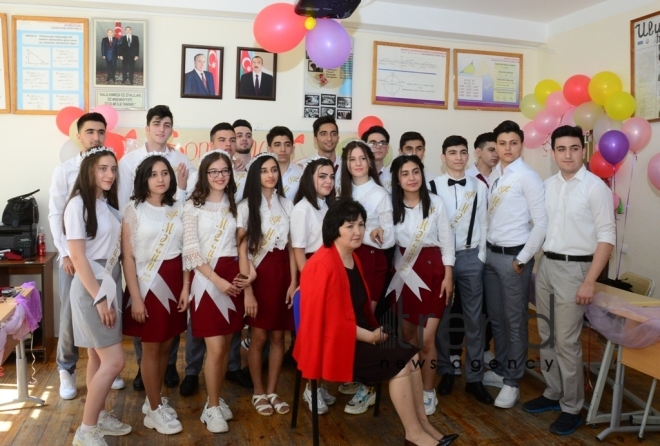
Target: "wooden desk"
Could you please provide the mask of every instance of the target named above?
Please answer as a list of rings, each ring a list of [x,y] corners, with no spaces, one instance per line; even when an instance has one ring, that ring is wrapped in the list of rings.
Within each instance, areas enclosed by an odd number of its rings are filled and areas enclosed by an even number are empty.
[[[32,334],[33,340],[32,348],[26,351],[43,355],[43,363],[47,362],[49,355],[53,349],[55,340],[54,331],[54,294],[53,275],[54,263],[57,253],[48,252],[45,256],[39,256],[33,259],[26,259],[18,261],[0,260],[0,287],[16,286],[20,286],[23,282],[17,282],[10,285],[10,275],[39,275],[41,278],[41,286],[40,290],[42,309],[42,319],[40,323],[40,327]]]

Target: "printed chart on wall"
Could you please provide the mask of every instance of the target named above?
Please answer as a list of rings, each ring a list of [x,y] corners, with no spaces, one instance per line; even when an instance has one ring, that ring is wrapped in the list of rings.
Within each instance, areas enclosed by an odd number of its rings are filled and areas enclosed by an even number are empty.
[[[14,113],[35,114],[55,114],[64,107],[71,106],[87,109],[88,103],[88,20],[71,18],[12,16],[14,37],[13,41],[14,75],[12,108]]]
[[[304,94],[304,108],[303,117],[315,119],[319,117],[328,115],[333,116],[338,120],[352,120],[352,114],[353,49],[355,41],[351,38],[351,52],[349,57],[343,65],[336,69],[326,69],[318,67],[307,55],[304,66],[305,73]]]
[[[635,116],[644,118],[650,121],[660,121],[660,11],[649,15],[635,19],[630,21],[631,69],[631,76],[632,82],[631,91],[636,101]]]
[[[464,50],[454,49],[454,109],[473,109],[499,111],[520,111],[520,104],[522,92],[522,75],[523,55],[519,54]]]

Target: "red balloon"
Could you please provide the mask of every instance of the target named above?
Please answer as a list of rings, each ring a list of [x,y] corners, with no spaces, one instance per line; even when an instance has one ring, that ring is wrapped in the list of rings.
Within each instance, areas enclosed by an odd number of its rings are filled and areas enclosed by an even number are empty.
[[[358,136],[361,137],[370,128],[374,126],[384,126],[383,122],[378,117],[374,116],[367,116],[360,121],[358,128]]]
[[[64,135],[69,136],[69,133],[72,123],[82,116],[85,112],[81,109],[77,107],[73,107],[65,107],[60,110],[56,116],[56,124],[58,128]]]
[[[563,93],[566,101],[575,106],[591,101],[588,88],[591,80],[588,76],[580,74],[570,77],[565,83],[563,87]]]
[[[105,146],[113,149],[115,153],[117,160],[119,160],[123,157],[125,150],[124,142],[125,138],[118,134],[110,132],[106,132]]]
[[[306,17],[300,16],[295,13],[293,4],[284,3],[276,3],[268,6],[261,10],[254,21],[253,28],[253,32],[256,40],[261,47],[267,51],[275,53],[280,53],[289,51],[295,48],[302,40],[307,32],[305,25]]]
[[[589,161],[589,170],[594,174],[599,177],[603,179],[611,178],[619,169],[622,164],[622,162],[615,165],[608,163],[603,157],[599,150],[592,155]]]

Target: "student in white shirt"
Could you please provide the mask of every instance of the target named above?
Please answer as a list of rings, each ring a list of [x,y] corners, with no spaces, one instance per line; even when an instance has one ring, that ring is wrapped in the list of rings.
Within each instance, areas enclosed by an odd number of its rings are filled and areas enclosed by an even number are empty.
[[[244,290],[246,322],[251,328],[251,340],[248,352],[248,361],[254,387],[252,404],[260,415],[269,416],[276,412],[280,414],[288,414],[291,408],[276,392],[284,354],[284,331],[294,329],[292,306],[293,295],[298,285],[296,264],[289,241],[290,220],[293,204],[284,196],[280,170],[275,155],[266,152],[256,156],[247,167],[248,175],[246,180],[245,197],[238,205],[238,221],[239,259],[241,273],[247,276],[253,266],[257,274],[256,280]],[[262,354],[266,341],[270,342],[267,383],[265,387],[262,376]]]
[[[416,155],[401,155],[392,162],[393,191],[392,200],[394,226],[398,251],[395,260],[395,273],[387,291],[395,291],[397,313],[402,316],[402,332],[404,340],[420,347],[420,362],[426,365],[421,367],[424,392],[423,399],[425,412],[428,416],[434,413],[438,402],[434,388],[435,368],[437,353],[435,346],[436,333],[443,314],[453,292],[453,269],[455,254],[452,232],[445,205],[440,197],[428,192],[424,175],[424,165]],[[422,339],[418,338],[422,326]]]
[[[390,193],[392,189],[392,176],[390,170],[390,166],[385,166],[384,161],[388,154],[389,150],[390,134],[381,126],[372,126],[360,137],[371,149],[374,155],[376,171],[378,172],[379,178],[384,188]]]
[[[543,246],[544,254],[540,261],[536,277],[536,302],[537,314],[546,318],[547,324],[539,319],[538,328],[541,341],[541,358],[542,370],[547,386],[542,396],[523,404],[523,409],[533,414],[549,410],[561,410],[560,416],[550,426],[550,432],[567,436],[583,423],[580,415],[584,402],[584,381],[582,349],[580,337],[586,306],[592,302],[596,280],[606,266],[616,241],[614,213],[610,190],[602,180],[587,170],[583,164],[586,153],[583,132],[580,127],[560,126],[551,135],[552,155],[559,169],[558,173],[545,181],[545,209],[550,218]]]
[[[467,352],[465,361],[466,391],[474,395],[478,401],[487,404],[492,404],[493,400],[483,385],[483,335],[482,328],[483,284],[483,271],[486,258],[487,200],[488,190],[484,183],[475,178],[466,175],[465,170],[469,156],[466,139],[461,136],[453,135],[446,138],[442,145],[442,159],[447,173],[436,178],[431,183],[439,197],[443,200],[451,225],[456,254],[453,275],[456,291],[451,311],[446,311],[442,320],[438,336],[438,373],[443,377],[437,391],[442,395],[449,395],[453,387],[455,372],[454,359],[460,363],[460,358],[450,358],[450,347],[460,346],[464,341],[450,345],[450,321],[458,319],[465,323],[461,334],[465,335]],[[460,306],[462,316],[453,317],[453,306]]]
[[[341,158],[337,156],[337,147],[339,140],[338,127],[335,118],[331,116],[325,115],[315,120],[313,124],[314,143],[317,148],[317,155],[323,157],[327,158],[334,164],[335,178],[335,183],[337,189],[340,185],[341,163]],[[299,165],[304,166],[308,159],[299,160]]]
[[[267,135],[267,151],[275,155],[282,175],[282,182],[284,190],[284,194],[287,199],[293,201],[299,186],[300,179],[304,168],[297,164],[292,162],[294,151],[293,138],[293,134],[287,127],[277,126],[271,128]]]
[[[480,179],[487,187],[489,186],[488,181],[493,169],[497,164],[499,160],[496,148],[496,140],[494,134],[491,132],[487,132],[479,135],[474,142],[474,152],[476,160],[475,164],[466,169],[465,174]]]
[[[409,131],[402,134],[399,144],[399,155],[415,155],[419,157],[422,162],[423,162],[425,154],[425,140],[421,134],[413,131]]]
[[[81,424],[74,435],[74,443],[81,445],[105,445],[104,435],[118,436],[130,433],[132,427],[118,421],[112,413],[104,410],[105,402],[113,381],[123,368],[125,361],[122,346],[122,321],[118,316],[121,305],[121,271],[119,260],[121,253],[119,212],[117,208],[117,161],[113,151],[104,147],[90,149],[83,155],[79,174],[73,187],[71,196],[64,209],[64,232],[67,238],[68,250],[75,272],[70,293],[75,346],[89,349],[86,379],[87,394]]]
[[[490,178],[489,210],[489,222],[487,240],[487,256],[484,275],[484,289],[495,342],[496,363],[491,362],[492,370],[484,373],[484,384],[503,387],[494,403],[496,407],[511,409],[520,398],[519,382],[524,373],[528,347],[527,324],[528,291],[536,252],[541,248],[546,231],[548,220],[544,205],[544,190],[543,183],[538,174],[522,160],[524,133],[514,121],[504,121],[493,130],[496,138],[499,161]]]
[[[239,119],[232,124],[236,137],[236,148],[234,164],[234,169],[238,172],[245,172],[246,167],[252,157],[252,154],[254,143],[252,136],[252,126],[247,120]]]

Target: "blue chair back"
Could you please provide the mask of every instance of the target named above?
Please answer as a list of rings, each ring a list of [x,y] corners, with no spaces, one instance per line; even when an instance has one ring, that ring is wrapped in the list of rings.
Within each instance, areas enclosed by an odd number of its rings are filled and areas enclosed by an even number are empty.
[[[299,290],[297,291],[296,291],[293,297],[293,308],[294,316],[295,330],[297,334],[300,322],[300,290]]]

